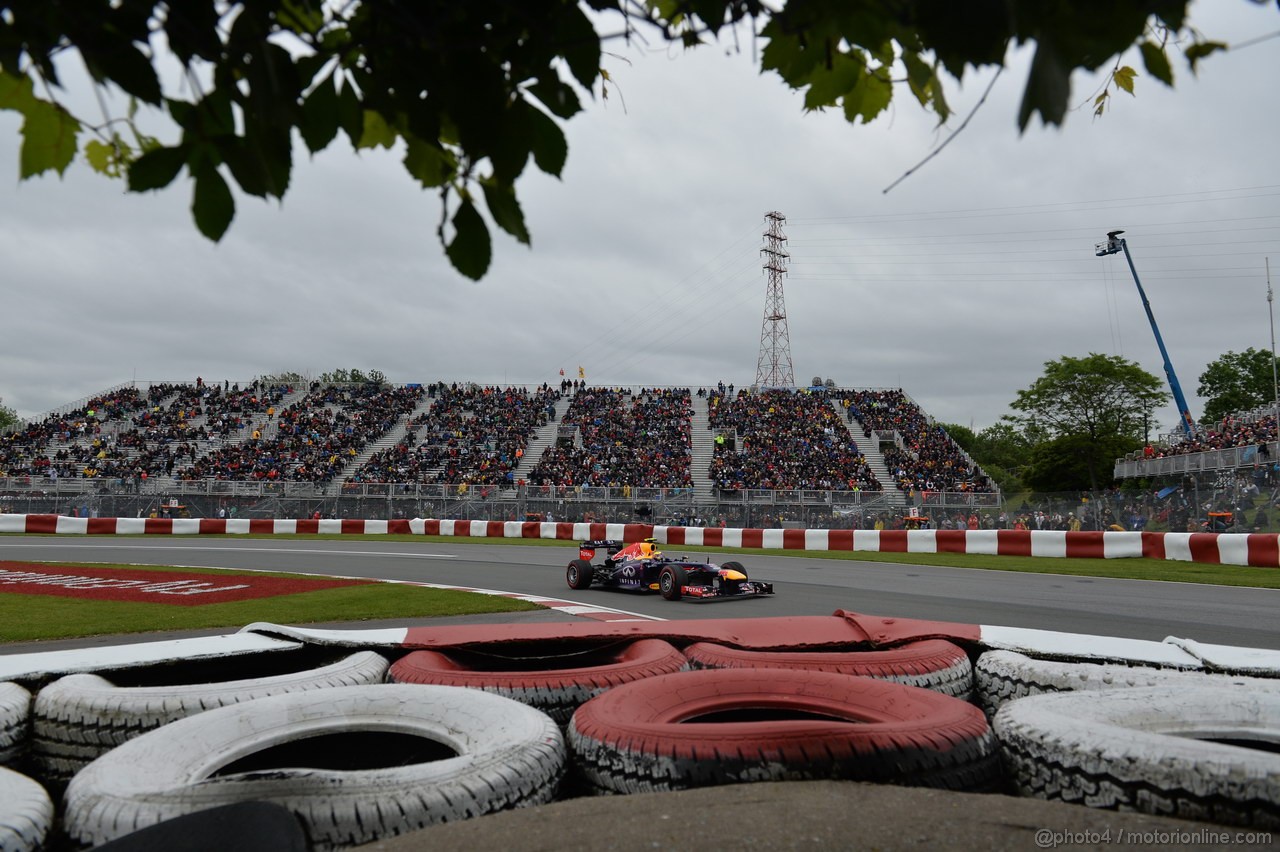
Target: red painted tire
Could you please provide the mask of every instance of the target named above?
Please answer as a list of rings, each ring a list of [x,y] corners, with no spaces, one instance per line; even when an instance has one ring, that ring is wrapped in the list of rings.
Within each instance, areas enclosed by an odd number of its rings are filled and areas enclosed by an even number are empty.
[[[876,678],[928,689],[965,700],[971,697],[974,686],[973,668],[967,653],[959,646],[946,640],[936,639],[913,642],[892,649],[861,651],[768,651],[745,650],[707,642],[694,643],[684,651],[693,669],[750,668],[772,667],[831,672]]]
[[[633,681],[682,670],[688,663],[679,649],[662,639],[641,639],[622,645],[558,656],[534,655],[538,649],[532,649],[528,657],[498,656],[456,649],[447,652],[424,650],[412,652],[393,664],[388,672],[391,682],[466,686],[502,695],[543,710],[563,727],[581,704],[610,688]],[[559,661],[563,667],[552,668]]]
[[[753,781],[844,779],[965,790],[993,790],[1001,772],[994,740],[982,710],[958,699],[905,685],[834,673],[781,669],[723,669],[672,673],[617,687],[582,705],[573,716],[567,733],[579,769],[594,788],[607,793],[656,792]]]

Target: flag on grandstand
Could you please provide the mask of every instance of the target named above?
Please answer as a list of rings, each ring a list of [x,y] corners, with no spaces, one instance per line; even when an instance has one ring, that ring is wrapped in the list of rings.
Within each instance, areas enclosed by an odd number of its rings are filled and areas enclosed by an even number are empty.
[[[578,378],[581,379],[585,378],[585,372],[583,367],[579,365],[578,370]]]
[[[564,377],[563,376],[565,375],[565,371],[562,367],[559,371],[560,376]]]

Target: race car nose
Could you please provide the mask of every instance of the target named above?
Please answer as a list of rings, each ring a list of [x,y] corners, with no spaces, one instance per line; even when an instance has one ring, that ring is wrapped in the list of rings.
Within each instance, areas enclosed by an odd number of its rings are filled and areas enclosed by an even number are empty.
[[[720,578],[724,580],[746,580],[748,576],[738,571],[730,569],[720,569],[719,574]]]

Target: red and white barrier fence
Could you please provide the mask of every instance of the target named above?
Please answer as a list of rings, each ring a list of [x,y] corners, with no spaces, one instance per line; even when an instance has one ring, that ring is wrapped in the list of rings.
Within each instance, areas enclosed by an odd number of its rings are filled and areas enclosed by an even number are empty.
[[[882,530],[766,529],[674,527],[637,524],[414,519],[410,520],[306,519],[291,520],[246,519],[79,518],[56,515],[26,515],[0,514],[0,533],[91,535],[242,535],[254,534],[431,535],[478,538],[539,539],[574,541],[616,539],[630,542],[652,537],[664,545],[795,550],[912,553],[969,553],[991,555],[1096,558],[1147,558],[1217,564],[1280,567],[1280,535],[1272,533],[1199,533],[1030,531],[1012,530]]]

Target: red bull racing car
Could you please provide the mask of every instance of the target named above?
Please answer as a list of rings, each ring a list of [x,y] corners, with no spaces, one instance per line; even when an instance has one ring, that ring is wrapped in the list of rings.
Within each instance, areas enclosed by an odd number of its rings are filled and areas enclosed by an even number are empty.
[[[717,564],[665,557],[658,548],[653,538],[628,545],[612,539],[581,542],[578,558],[567,564],[566,579],[569,587],[576,590],[588,589],[593,585],[647,591],[659,591],[665,600],[677,600],[687,597],[706,601],[766,596],[774,593],[772,583],[748,579],[746,571],[740,563],[732,561]],[[607,555],[600,563],[592,563],[597,551],[601,549],[607,550]]]

